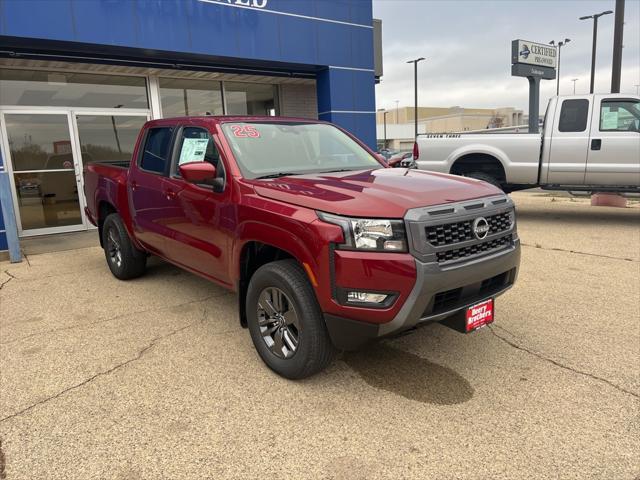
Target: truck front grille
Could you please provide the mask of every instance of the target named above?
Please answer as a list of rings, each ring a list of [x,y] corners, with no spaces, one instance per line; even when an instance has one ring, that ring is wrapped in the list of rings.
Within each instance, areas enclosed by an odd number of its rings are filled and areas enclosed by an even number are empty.
[[[411,253],[422,262],[448,266],[496,254],[501,251],[505,251],[513,247],[518,242],[514,203],[508,196],[503,194],[484,198],[411,209],[405,215],[405,222],[409,239]],[[474,232],[474,224],[479,228]]]
[[[512,241],[512,235],[509,234],[502,237],[481,243],[461,248],[448,250],[437,252],[437,259],[439,263],[454,261],[498,250],[511,245]]]
[[[428,226],[425,228],[427,241],[432,245],[436,247],[450,245],[471,240],[473,239],[472,226],[473,220],[437,225]],[[489,234],[491,235],[509,230],[511,227],[512,220],[509,211],[485,217],[490,227]]]

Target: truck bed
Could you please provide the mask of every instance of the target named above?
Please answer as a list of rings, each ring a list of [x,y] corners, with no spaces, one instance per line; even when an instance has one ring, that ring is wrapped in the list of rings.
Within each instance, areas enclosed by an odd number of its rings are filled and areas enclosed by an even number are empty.
[[[450,173],[453,165],[459,160],[476,156],[489,155],[495,157],[503,164],[507,177],[507,184],[533,184],[537,182],[541,144],[541,135],[525,133],[444,133],[442,134],[422,134],[418,136],[419,158],[417,162],[418,168],[428,170],[446,173]]]
[[[109,200],[112,205],[127,205],[127,193],[126,188],[127,184],[128,172],[127,166],[122,166],[118,164],[92,163],[87,166],[84,171],[84,187],[87,204],[86,210],[89,220],[96,225],[100,207],[97,203],[98,198]],[[126,207],[123,211],[129,211]]]

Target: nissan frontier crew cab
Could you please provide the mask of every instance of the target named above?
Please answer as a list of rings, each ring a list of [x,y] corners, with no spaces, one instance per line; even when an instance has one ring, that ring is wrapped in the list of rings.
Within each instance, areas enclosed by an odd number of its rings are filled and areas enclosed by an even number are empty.
[[[494,321],[494,299],[514,284],[519,264],[520,250],[512,201],[495,186],[473,179],[406,169],[391,169],[365,145],[335,125],[319,121],[268,117],[222,117],[206,116],[147,121],[140,134],[128,169],[115,165],[91,163],[85,171],[86,214],[97,227],[108,266],[115,277],[125,280],[142,275],[150,253],[238,293],[240,323],[248,329],[258,354],[271,369],[286,378],[302,378],[318,372],[328,364],[337,350],[353,350],[373,340],[400,333],[437,320],[466,333]]]

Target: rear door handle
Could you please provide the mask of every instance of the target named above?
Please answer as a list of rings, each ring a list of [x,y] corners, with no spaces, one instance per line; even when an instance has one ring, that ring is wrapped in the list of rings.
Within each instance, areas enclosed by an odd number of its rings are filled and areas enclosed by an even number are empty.
[[[165,197],[166,195],[167,200],[171,200],[176,198],[176,192],[170,189],[168,189],[164,191]]]
[[[601,150],[602,140],[600,139],[592,139],[591,142],[591,150]]]
[[[133,181],[131,181],[130,186],[132,191],[135,191],[137,188],[138,187],[137,182]]]

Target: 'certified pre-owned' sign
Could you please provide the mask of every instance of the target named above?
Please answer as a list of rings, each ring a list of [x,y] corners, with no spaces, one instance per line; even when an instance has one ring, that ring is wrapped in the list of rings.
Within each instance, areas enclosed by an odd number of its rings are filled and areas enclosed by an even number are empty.
[[[518,63],[552,68],[556,68],[557,62],[557,47],[523,40],[514,40],[512,43],[512,63],[514,64]]]

